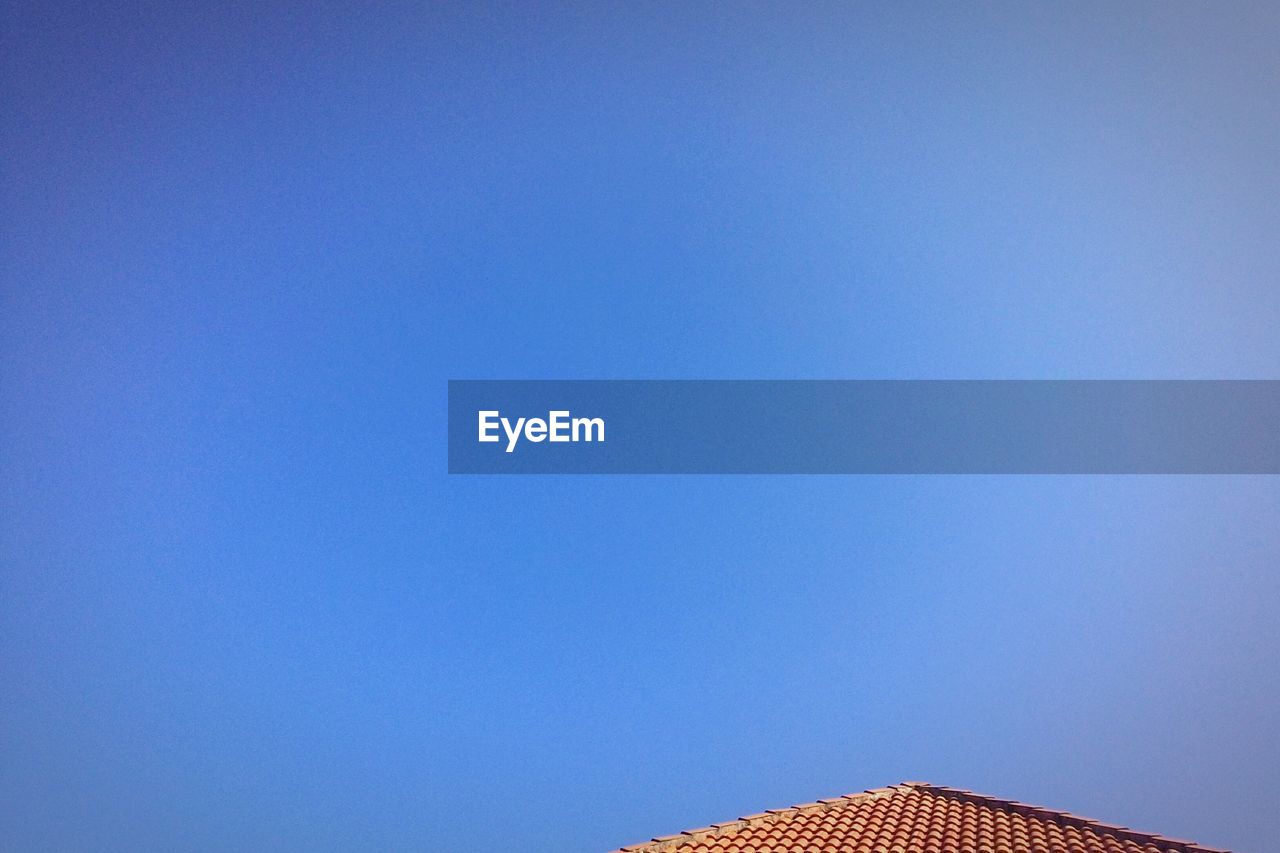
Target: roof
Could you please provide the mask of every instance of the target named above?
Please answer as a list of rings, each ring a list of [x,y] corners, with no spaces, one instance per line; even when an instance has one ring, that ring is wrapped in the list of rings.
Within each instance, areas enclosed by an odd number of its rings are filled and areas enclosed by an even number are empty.
[[[617,853],[1226,853],[1190,841],[1171,839],[1041,807],[923,782],[906,782],[893,786],[766,812],[621,848]]]

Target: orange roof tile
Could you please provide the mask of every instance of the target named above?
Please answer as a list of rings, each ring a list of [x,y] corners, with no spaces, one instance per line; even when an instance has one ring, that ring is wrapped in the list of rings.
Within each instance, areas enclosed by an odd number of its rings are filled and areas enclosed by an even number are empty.
[[[1040,807],[922,782],[905,782],[898,785],[763,813],[622,848],[616,853],[1227,853],[1191,842],[1167,838]]]

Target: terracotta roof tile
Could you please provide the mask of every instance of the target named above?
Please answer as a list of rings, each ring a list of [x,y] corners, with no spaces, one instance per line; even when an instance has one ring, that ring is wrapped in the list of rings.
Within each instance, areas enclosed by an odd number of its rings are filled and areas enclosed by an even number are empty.
[[[1041,807],[923,782],[904,782],[899,785],[768,811],[622,848],[625,853],[868,853],[1229,853],[1188,841],[1172,839]]]

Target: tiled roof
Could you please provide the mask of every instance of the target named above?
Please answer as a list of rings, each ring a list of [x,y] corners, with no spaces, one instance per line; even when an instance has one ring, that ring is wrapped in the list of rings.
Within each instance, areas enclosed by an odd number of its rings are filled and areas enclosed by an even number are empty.
[[[766,812],[622,848],[618,853],[1226,853],[1188,841],[1171,839],[1040,807],[927,783],[907,782],[893,786]]]

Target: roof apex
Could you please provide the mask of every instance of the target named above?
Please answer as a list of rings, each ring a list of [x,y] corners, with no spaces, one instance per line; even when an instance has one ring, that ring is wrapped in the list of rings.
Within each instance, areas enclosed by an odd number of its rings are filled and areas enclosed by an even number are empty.
[[[620,848],[616,853],[665,853],[723,836],[745,831],[751,828],[794,819],[802,815],[851,808],[884,798],[917,794],[967,803],[986,809],[1019,815],[1033,820],[1145,846],[1153,846],[1165,853],[1230,853],[1185,840],[1169,838],[1095,820],[1070,813],[952,787],[917,781],[905,781],[894,785],[747,815],[737,819],[683,832]]]

